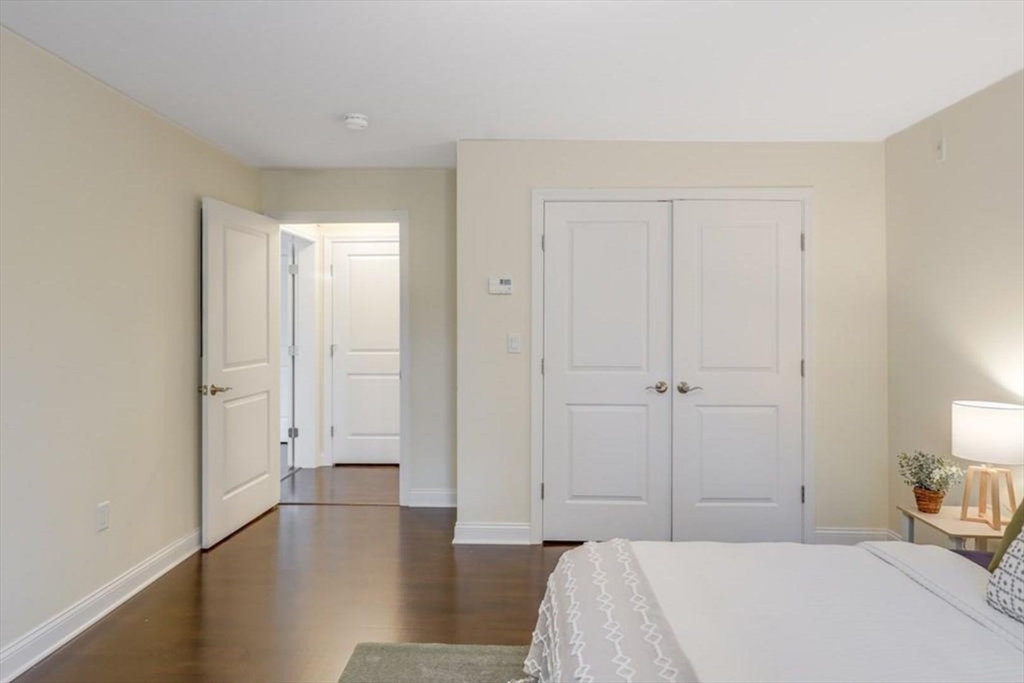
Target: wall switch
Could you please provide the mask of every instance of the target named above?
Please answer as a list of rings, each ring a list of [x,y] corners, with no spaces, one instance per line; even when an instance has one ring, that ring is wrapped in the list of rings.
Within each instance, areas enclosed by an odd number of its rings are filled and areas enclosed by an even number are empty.
[[[521,353],[521,335],[518,333],[509,333],[507,336],[507,352],[511,354],[516,354]]]
[[[103,501],[97,505],[96,512],[96,531],[98,532],[103,531],[109,528],[110,512],[110,501]]]

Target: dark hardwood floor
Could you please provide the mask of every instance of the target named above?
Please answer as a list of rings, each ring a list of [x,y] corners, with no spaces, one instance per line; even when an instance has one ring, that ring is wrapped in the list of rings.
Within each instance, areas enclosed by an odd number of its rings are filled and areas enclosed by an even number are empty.
[[[345,465],[310,469],[301,469],[281,481],[281,505],[299,504],[332,505],[399,505],[399,467],[394,465]]]
[[[18,678],[19,683],[58,681],[337,681],[357,642],[416,642],[528,644],[547,577],[565,546],[451,546],[455,510],[359,505],[285,505],[269,513],[207,553],[194,555],[47,659]]]

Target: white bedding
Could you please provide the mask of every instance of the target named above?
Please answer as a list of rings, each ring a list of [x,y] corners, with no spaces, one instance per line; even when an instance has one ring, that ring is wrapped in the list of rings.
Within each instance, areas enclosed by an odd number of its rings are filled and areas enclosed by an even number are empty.
[[[941,548],[900,543],[869,543],[856,546],[819,546],[792,544],[751,544],[634,542],[631,546],[667,621],[700,681],[1007,681],[1024,682],[1024,626],[985,604],[986,569]]]

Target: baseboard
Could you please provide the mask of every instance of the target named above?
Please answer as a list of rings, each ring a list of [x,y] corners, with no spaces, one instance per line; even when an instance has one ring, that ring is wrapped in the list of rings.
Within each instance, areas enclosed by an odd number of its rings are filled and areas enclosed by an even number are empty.
[[[531,541],[530,536],[530,525],[526,523],[478,523],[456,522],[453,544],[504,545],[529,545]]]
[[[892,530],[883,528],[858,528],[836,527],[818,527],[815,532],[815,543],[822,544],[853,545],[865,541],[898,541],[902,540],[901,536]]]
[[[371,455],[362,456],[356,460],[342,458],[326,464],[333,465],[400,465],[400,461],[396,456],[382,455]]]
[[[453,544],[508,545],[527,545],[531,543],[529,524],[513,523],[478,523],[458,522],[455,526]],[[819,544],[830,544],[851,545],[865,541],[897,541],[902,540],[899,535],[891,530],[882,528],[871,528],[824,527],[816,529],[815,542]]]
[[[197,529],[167,546],[92,593],[9,644],[0,651],[0,682],[7,683],[112,611],[165,573],[200,549],[200,531]]]
[[[406,505],[410,507],[451,508],[456,507],[456,489],[430,488],[413,488],[409,490]]]

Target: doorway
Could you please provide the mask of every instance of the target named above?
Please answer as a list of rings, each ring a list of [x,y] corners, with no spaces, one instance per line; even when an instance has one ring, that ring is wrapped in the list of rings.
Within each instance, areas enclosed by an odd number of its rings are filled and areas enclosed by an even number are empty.
[[[643,201],[615,201],[596,192],[595,201],[535,201],[535,230],[540,248],[535,251],[534,342],[539,352],[534,399],[534,471],[540,494],[535,500],[533,530],[536,540],[601,540],[614,536],[651,540],[801,541],[806,523],[805,316],[804,261],[807,197],[735,190],[687,198],[642,196]]]
[[[320,351],[316,372],[323,423],[316,469],[302,466],[283,482],[281,504],[353,504],[400,505],[407,445],[402,438],[408,422],[406,372],[407,298],[403,256],[404,212],[361,217],[360,221],[284,224],[315,238],[319,277],[315,288],[318,298]]]
[[[202,546],[208,549],[279,503],[318,504],[337,478],[320,474],[342,469],[334,467],[331,383],[328,378],[330,337],[323,337],[327,313],[323,299],[330,297],[330,267],[325,251],[335,236],[352,242],[351,227],[315,224],[321,216],[268,217],[206,197],[202,199],[200,395],[202,422]],[[391,242],[397,226],[399,250],[397,267],[399,282],[390,288],[398,292],[398,347],[372,348],[379,356],[398,355],[398,450],[400,463],[411,464],[407,439],[409,414],[408,306],[407,212],[386,212],[361,218],[367,226],[369,242]],[[393,472],[381,482],[380,471],[367,470],[342,482],[343,498],[327,503],[400,505],[408,497],[407,468],[388,463]],[[363,315],[377,316],[382,306],[357,302]],[[304,473],[317,473],[301,486],[295,482]],[[370,370],[360,375],[389,374]],[[387,488],[386,501],[378,493]],[[389,440],[397,435],[382,433]]]

